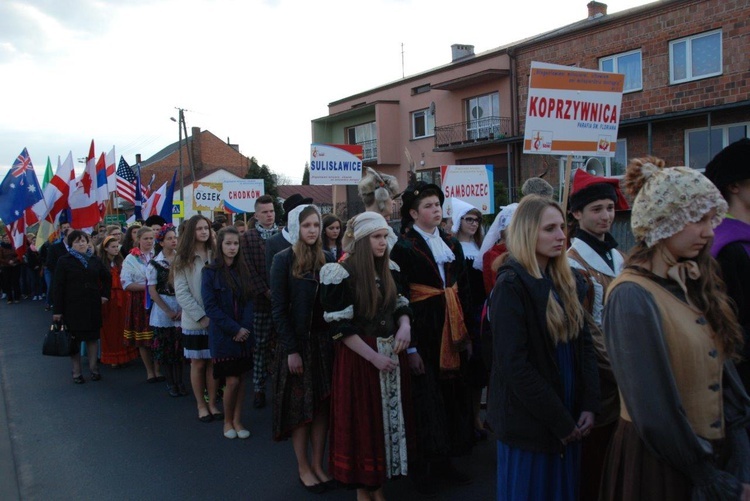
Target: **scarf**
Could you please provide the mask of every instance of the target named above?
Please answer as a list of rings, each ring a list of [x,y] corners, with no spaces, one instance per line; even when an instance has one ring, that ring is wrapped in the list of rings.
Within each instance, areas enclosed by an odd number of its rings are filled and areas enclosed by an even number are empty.
[[[279,232],[278,226],[276,223],[269,229],[264,228],[259,222],[256,222],[255,227],[263,241],[267,240],[274,235]]]
[[[91,248],[87,249],[85,255],[80,253],[72,248],[70,248],[68,253],[80,261],[83,266],[87,269],[88,268],[89,260],[93,254]]]
[[[690,298],[688,292],[686,283],[687,279],[696,280],[701,277],[701,271],[697,263],[692,260],[677,261],[668,250],[662,248],[663,258],[668,266],[667,273],[668,277],[679,285],[685,295],[686,300],[693,308],[697,308]]]
[[[439,230],[435,228],[432,234],[426,232],[414,225],[413,229],[419,233],[423,237],[431,251],[435,260],[438,265],[455,261],[455,255],[441,237]]]

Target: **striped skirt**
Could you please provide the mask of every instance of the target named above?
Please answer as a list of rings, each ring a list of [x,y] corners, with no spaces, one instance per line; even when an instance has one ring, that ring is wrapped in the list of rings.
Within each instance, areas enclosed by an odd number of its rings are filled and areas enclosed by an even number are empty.
[[[129,297],[126,301],[125,316],[124,343],[129,346],[145,347],[151,348],[153,340],[153,331],[149,324],[149,316],[145,306],[145,291],[129,292]]]

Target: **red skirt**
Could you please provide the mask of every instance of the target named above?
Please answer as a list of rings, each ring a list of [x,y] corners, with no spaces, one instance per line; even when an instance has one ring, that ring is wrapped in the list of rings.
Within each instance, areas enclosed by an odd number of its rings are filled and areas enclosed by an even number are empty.
[[[377,487],[386,483],[388,470],[385,446],[385,435],[379,371],[370,363],[340,342],[335,344],[335,353],[332,383],[329,469],[335,480],[352,487]],[[407,444],[407,456],[411,458],[414,447],[413,418],[409,368],[406,353],[402,352],[399,356],[401,395],[401,407],[403,411]],[[377,352],[376,338],[362,337],[364,341]]]
[[[138,352],[135,348],[126,346],[124,339],[126,312],[126,304],[129,299],[129,294],[121,289],[112,288],[111,297],[109,301],[102,306],[101,351],[101,362],[104,364],[124,364],[138,358]]]
[[[138,291],[136,292],[129,292],[129,298],[126,299],[124,336],[124,341],[127,346],[147,347],[151,349],[153,341],[153,331],[149,325],[149,316],[145,306],[145,291]]]

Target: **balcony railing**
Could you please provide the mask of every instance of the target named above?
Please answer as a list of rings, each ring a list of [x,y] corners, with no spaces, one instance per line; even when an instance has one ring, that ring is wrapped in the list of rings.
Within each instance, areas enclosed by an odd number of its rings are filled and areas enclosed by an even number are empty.
[[[363,157],[362,161],[365,162],[372,161],[376,161],[378,156],[377,139],[369,140],[356,143],[362,146],[363,150]]]
[[[511,125],[511,121],[509,117],[488,117],[481,119],[435,127],[435,148],[441,148],[494,141],[510,136]]]

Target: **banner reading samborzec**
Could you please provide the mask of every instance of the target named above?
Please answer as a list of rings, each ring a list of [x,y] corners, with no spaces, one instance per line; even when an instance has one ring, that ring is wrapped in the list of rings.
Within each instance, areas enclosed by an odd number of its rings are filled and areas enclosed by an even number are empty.
[[[362,177],[362,145],[345,145],[311,144],[311,158],[309,168],[311,185],[357,185]]]
[[[614,156],[621,109],[624,75],[532,61],[530,75],[524,139],[524,153],[539,154],[574,154],[604,156]]]
[[[458,198],[474,206],[484,214],[494,214],[494,184],[493,165],[444,165],[440,167],[442,183],[442,189],[446,199]]]

